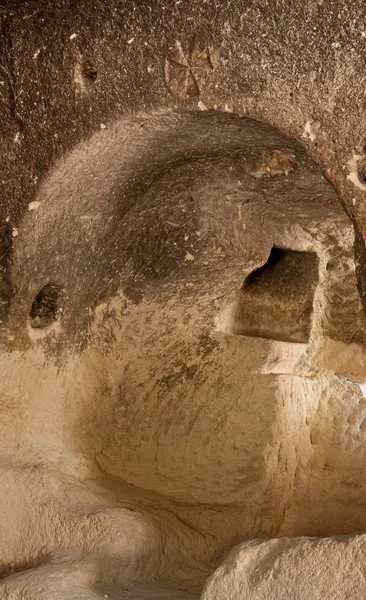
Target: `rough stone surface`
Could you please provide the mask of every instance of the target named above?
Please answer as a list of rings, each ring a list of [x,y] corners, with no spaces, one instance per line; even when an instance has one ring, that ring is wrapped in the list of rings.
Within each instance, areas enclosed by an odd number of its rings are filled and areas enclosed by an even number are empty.
[[[103,582],[103,572],[105,577],[105,565],[98,557],[68,552],[60,553],[46,557],[32,565],[28,565],[27,569],[8,576],[0,585],[1,599],[7,600],[98,600],[107,598],[111,600],[164,600],[198,600],[200,594],[198,585],[189,581],[161,582],[137,582],[126,579],[117,585]],[[110,579],[114,578],[111,573]]]
[[[366,595],[366,569],[365,564],[366,538],[363,534],[355,537],[309,538],[285,538],[273,540],[252,540],[236,547],[224,562],[208,580],[202,593],[201,600],[243,600],[249,598],[253,600],[343,600],[347,598],[362,600]]]
[[[123,597],[124,589],[141,596],[198,595],[203,580],[238,541],[264,537],[349,534],[365,530],[366,450],[366,332],[364,312],[366,215],[365,206],[364,60],[366,49],[365,2],[303,0],[300,4],[266,0],[226,2],[112,0],[108,2],[31,0],[0,2],[0,247],[0,480],[0,564],[8,600],[34,600],[35,594],[85,594]],[[69,564],[70,573],[58,591],[57,586]],[[352,548],[332,541],[329,548]]]
[[[334,0],[330,3],[305,0],[298,6],[290,6],[286,0],[276,3],[264,0],[253,2],[183,2],[155,0],[148,5],[120,0],[76,3],[70,0],[17,2],[6,1],[1,6],[1,16],[2,128],[1,190],[4,246],[7,254],[14,228],[19,224],[40,183],[57,158],[94,131],[104,127],[108,130],[110,120],[125,115],[175,109],[228,111],[261,119],[302,140],[312,156],[333,183],[355,223],[359,241],[364,232],[363,213],[365,187],[352,177],[354,166],[348,166],[354,156],[362,156],[364,143],[363,122],[364,107],[362,77],[366,39],[364,28],[365,6],[362,0],[350,4],[345,0]],[[358,248],[361,261],[363,254],[361,243]],[[363,280],[360,266],[360,285]]]

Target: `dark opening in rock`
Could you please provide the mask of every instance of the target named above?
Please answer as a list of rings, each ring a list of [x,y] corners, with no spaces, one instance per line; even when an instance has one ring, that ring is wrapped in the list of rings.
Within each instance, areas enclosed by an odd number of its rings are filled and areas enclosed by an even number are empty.
[[[365,184],[366,182],[366,158],[364,157],[359,160],[357,168],[357,173],[359,181],[363,184]]]
[[[83,65],[82,70],[82,76],[84,79],[84,84],[87,88],[91,88],[93,86],[97,79],[98,74],[96,69],[95,68],[91,63],[87,62]]]
[[[245,280],[241,290],[238,302],[234,310],[230,332],[235,334],[291,342],[305,343],[309,340],[314,293],[318,280],[318,258],[315,252],[301,252],[273,247],[267,262],[261,267],[252,272]]]
[[[33,328],[38,329],[45,328],[51,325],[57,320],[61,310],[61,299],[64,294],[64,290],[60,286],[50,283],[44,286],[37,294],[32,304],[30,312],[30,323]]]

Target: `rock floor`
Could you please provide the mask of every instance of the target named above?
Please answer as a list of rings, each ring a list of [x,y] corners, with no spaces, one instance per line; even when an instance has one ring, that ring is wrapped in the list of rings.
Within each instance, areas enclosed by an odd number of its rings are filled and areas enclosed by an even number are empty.
[[[144,583],[127,582],[118,586],[106,585],[95,585],[95,591],[108,600],[192,600],[199,599],[202,586],[195,584],[187,584],[187,582],[172,582],[164,583],[160,582]]]

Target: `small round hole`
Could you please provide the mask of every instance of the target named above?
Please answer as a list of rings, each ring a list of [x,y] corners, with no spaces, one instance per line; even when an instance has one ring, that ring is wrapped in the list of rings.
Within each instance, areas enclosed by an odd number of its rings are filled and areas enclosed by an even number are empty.
[[[78,61],[75,67],[74,76],[75,82],[79,90],[83,92],[89,92],[93,89],[98,78],[98,73],[97,69],[93,66],[91,62],[87,61],[82,62]]]
[[[88,83],[89,86],[91,86],[96,82],[98,74],[96,69],[89,63],[85,63],[82,70],[82,75],[85,79],[85,83]]]
[[[33,329],[43,329],[48,327],[57,321],[59,316],[62,311],[62,298],[64,295],[64,291],[62,287],[48,282],[37,294],[32,304],[30,312],[30,324]]]

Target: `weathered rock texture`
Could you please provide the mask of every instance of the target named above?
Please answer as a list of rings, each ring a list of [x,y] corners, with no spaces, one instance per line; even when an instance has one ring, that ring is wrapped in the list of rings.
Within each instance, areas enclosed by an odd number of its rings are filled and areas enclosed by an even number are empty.
[[[354,537],[310,538],[285,538],[274,540],[253,540],[236,547],[220,567],[210,578],[206,584],[201,597],[202,600],[243,600],[249,598],[253,600],[343,600],[347,598],[362,600],[366,595],[366,568],[364,560],[366,549],[366,539],[364,535]]]
[[[365,530],[366,372],[364,299],[365,261],[364,57],[365,53],[364,2],[331,2],[234,2],[79,2],[0,2],[1,220],[0,340],[1,344],[0,418],[0,562],[8,600],[27,599],[41,593],[55,600],[73,592],[68,582],[80,578],[79,593],[121,595],[123,586],[143,599],[146,581],[158,580],[157,597],[197,596],[204,579],[237,541],[261,537],[348,534]],[[59,591],[56,583],[69,564],[70,576]],[[168,579],[180,582],[173,593]]]

